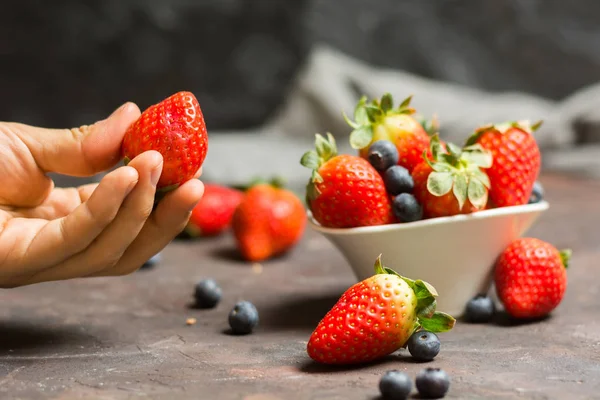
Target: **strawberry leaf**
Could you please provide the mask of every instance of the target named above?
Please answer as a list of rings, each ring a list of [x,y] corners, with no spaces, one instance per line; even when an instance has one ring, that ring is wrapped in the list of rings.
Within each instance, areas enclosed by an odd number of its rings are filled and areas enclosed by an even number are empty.
[[[391,93],[387,93],[383,95],[381,99],[380,106],[384,113],[386,113],[392,109],[393,107],[393,99]]]
[[[465,148],[466,151],[462,154],[462,159],[483,168],[490,168],[493,162],[493,158],[491,152],[485,150],[479,145],[472,145]]]
[[[489,178],[487,174],[479,168],[474,168],[471,173],[471,178],[474,178],[479,180],[486,188],[490,189],[491,187],[491,183]]]
[[[303,154],[303,155],[300,161],[301,165],[308,168],[315,170],[319,168],[320,164],[320,159],[316,151],[312,150],[310,150]]]
[[[345,112],[342,112],[342,116],[345,121],[348,125],[354,129],[355,129],[362,125],[351,120],[350,119],[346,114]],[[355,114],[356,116],[356,113]]]
[[[450,330],[455,326],[456,320],[451,316],[443,312],[435,311],[430,318],[420,318],[419,321],[421,328],[434,333],[446,332]]]
[[[468,187],[467,178],[464,174],[460,174],[455,176],[453,188],[453,193],[459,204],[459,210],[461,210],[466,202],[468,195]]]
[[[442,172],[434,171],[429,174],[427,181],[427,187],[430,193],[436,196],[442,196],[450,192],[452,188],[453,184],[453,178],[451,172]]]
[[[403,101],[399,106],[399,110],[401,110],[408,107],[410,104],[412,100],[412,94],[405,99]]]
[[[357,149],[363,149],[371,143],[373,137],[373,133],[372,129],[370,125],[363,125],[353,130],[350,135],[350,144],[352,148]]]
[[[543,123],[542,119],[530,126],[531,131],[534,132],[538,130],[541,126]]]
[[[389,274],[388,269],[383,266],[381,259],[382,255],[380,254],[377,258],[375,262],[374,268],[376,276],[378,274]],[[397,275],[394,271],[393,274],[395,274]]]
[[[479,209],[483,208],[486,205],[488,197],[488,190],[482,182],[478,179],[472,176],[468,184],[468,198],[472,205]]]
[[[365,109],[370,121],[376,121],[380,119],[383,115],[383,111],[382,110],[379,106],[375,105],[368,105],[364,107],[366,108]]]
[[[448,142],[446,145],[448,151],[451,156],[456,160],[460,159],[462,153],[462,149],[458,146],[452,143]]]
[[[559,252],[561,260],[563,264],[565,269],[568,269],[570,265],[570,260],[572,256],[572,250],[570,249],[564,249]]]

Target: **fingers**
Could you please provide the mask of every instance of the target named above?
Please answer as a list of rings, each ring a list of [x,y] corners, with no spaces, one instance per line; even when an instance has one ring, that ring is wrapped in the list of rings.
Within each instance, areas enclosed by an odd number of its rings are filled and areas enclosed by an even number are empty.
[[[135,158],[128,166],[137,170],[139,179],[135,188],[125,200],[112,221],[83,252],[75,255],[61,264],[37,274],[30,279],[30,283],[54,280],[63,280],[90,275],[106,268],[110,268],[118,263],[123,254],[140,233],[152,211],[156,189],[156,185],[160,177],[163,164],[162,157],[158,152],[149,151]],[[96,195],[94,191],[90,200]]]
[[[148,220],[140,233],[123,255],[117,264],[112,268],[100,271],[91,276],[100,276],[123,275],[133,272],[146,262],[151,257],[159,252],[172,241],[174,237],[182,231],[187,223],[192,209],[200,201],[205,188],[200,180],[190,180],[174,191],[168,194],[158,205],[155,211]]]
[[[12,248],[11,255],[15,263],[22,264],[22,274],[35,272],[48,266],[55,265],[87,248],[106,227],[113,221],[126,197],[135,186],[138,180],[138,173],[136,169],[128,166],[120,168],[106,175],[101,181],[87,202],[81,204],[70,214],[65,217],[53,220],[44,224],[42,228],[32,234],[30,238],[25,237]],[[27,232],[27,224],[37,224],[41,220],[31,219],[17,219],[12,219],[16,228],[14,234],[19,236],[21,232]],[[6,228],[2,235],[10,235],[10,230]]]
[[[57,188],[52,191],[42,204],[36,207],[26,208],[20,208],[14,209],[10,212],[12,216],[16,218],[20,217],[25,218],[38,218],[47,220],[51,220],[64,217],[71,213],[83,202],[89,198],[98,184],[90,184],[76,188]]]
[[[29,126],[21,124],[9,124],[11,129],[27,147],[38,167],[45,172],[53,172],[75,176],[90,176],[110,168],[116,164],[121,158],[120,151],[121,143],[127,129],[141,114],[139,109],[134,103],[126,103],[107,118],[92,125],[71,129],[48,129]]]

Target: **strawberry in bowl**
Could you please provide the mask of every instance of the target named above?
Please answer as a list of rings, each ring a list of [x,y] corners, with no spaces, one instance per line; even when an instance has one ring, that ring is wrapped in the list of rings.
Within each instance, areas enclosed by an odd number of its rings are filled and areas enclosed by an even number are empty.
[[[539,124],[531,126],[527,122],[495,124],[476,129],[472,135],[467,135],[463,146],[442,140],[439,134],[427,135],[426,146],[415,146],[414,135],[424,139],[419,128],[409,124],[412,110],[407,110],[407,103],[396,109],[385,95],[380,101],[358,104],[350,140],[352,147],[361,149],[357,156],[336,153],[331,134],[327,140],[318,134],[314,150],[304,154],[300,163],[312,170],[306,193],[310,227],[324,235],[343,255],[360,281],[373,275],[368,262],[383,252],[397,267],[398,273],[404,276],[418,276],[435,286],[441,294],[437,304],[454,317],[462,316],[468,302],[476,296],[488,292],[491,285],[495,261],[509,243],[525,234],[549,205],[544,199],[537,181],[541,156],[533,135]],[[400,134],[399,127],[411,126],[410,133],[404,130]],[[523,146],[514,146],[521,139]],[[419,157],[412,157],[418,148]],[[365,160],[359,163],[355,158]]]

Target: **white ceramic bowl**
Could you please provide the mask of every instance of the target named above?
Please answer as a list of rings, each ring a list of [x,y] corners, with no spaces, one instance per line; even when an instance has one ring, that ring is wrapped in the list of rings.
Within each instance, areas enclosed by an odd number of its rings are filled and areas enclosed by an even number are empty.
[[[343,255],[352,268],[358,280],[362,280],[374,275],[373,265],[378,255],[382,254],[382,264],[411,279],[421,279],[433,285],[439,294],[437,310],[447,312],[457,318],[463,314],[466,303],[474,296],[488,291],[492,282],[493,265],[498,256],[511,241],[524,235],[537,219],[550,206],[546,201],[540,203],[486,210],[467,215],[437,218],[408,223],[343,229],[335,229],[322,227],[314,220],[309,211],[309,222],[311,227],[325,236]]]

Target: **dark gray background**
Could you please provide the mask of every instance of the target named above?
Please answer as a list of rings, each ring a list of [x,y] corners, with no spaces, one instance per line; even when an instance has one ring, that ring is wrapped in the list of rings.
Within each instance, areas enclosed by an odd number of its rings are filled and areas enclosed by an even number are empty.
[[[199,98],[211,130],[239,129],[259,125],[277,109],[314,43],[325,42],[351,55],[374,64],[402,69],[425,76],[492,90],[520,90],[558,100],[586,85],[600,80],[600,3],[592,0],[565,1],[553,0],[436,1],[360,0],[102,0],[6,1],[0,2],[0,120],[12,120],[45,126],[66,127],[92,122],[105,116],[124,101],[135,101],[143,108],[178,90],[192,90]]]

